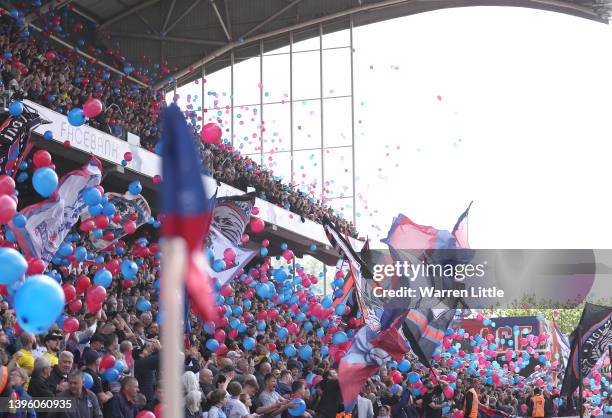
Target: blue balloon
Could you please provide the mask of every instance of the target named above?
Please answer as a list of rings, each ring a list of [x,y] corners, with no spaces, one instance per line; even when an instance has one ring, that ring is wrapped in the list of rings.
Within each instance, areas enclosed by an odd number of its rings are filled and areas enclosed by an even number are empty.
[[[211,351],[216,351],[219,346],[219,342],[215,339],[208,339],[206,343],[206,348]]]
[[[221,272],[225,270],[226,268],[226,264],[224,260],[222,259],[215,259],[213,263],[213,270],[216,272]]]
[[[85,261],[87,257],[87,251],[85,247],[80,246],[75,249],[74,254],[77,261]]]
[[[84,386],[86,389],[90,389],[93,387],[94,383],[93,377],[88,373],[84,372],[83,375],[83,382]]]
[[[147,300],[143,298],[139,298],[135,305],[136,309],[142,312],[147,312],[151,310],[151,303]]]
[[[99,215],[102,214],[103,208],[104,207],[100,204],[94,204],[96,205],[88,206],[88,211],[91,216],[94,217]]]
[[[129,193],[133,195],[139,195],[142,191],[142,187],[140,183],[140,181],[136,180],[129,184],[128,189]]]
[[[22,114],[24,109],[23,104],[19,101],[12,101],[9,105],[8,110],[9,108],[9,113],[14,117],[18,117]]]
[[[57,254],[61,256],[62,257],[66,257],[70,256],[73,252],[73,250],[71,244],[64,242],[59,247]]]
[[[9,285],[17,281],[26,273],[28,266],[27,262],[21,253],[11,248],[5,247],[0,247],[0,284]],[[7,228],[7,232],[11,229]]]
[[[123,260],[121,264],[121,271],[125,280],[132,280],[136,275],[138,270],[138,266],[137,265],[134,261],[128,260]]]
[[[257,322],[256,326],[257,330],[262,331],[264,331],[265,330],[267,325],[265,321],[261,320]]]
[[[307,361],[312,357],[312,349],[309,345],[305,345],[301,347],[299,351],[299,355],[302,360]]]
[[[276,333],[277,337],[278,337],[281,339],[286,339],[288,336],[288,330],[284,327],[279,327]]]
[[[102,197],[101,193],[100,192],[97,188],[93,187],[87,187],[83,192],[83,198],[85,202],[88,206],[92,206],[97,205],[99,204]]]
[[[52,195],[56,188],[58,184],[58,177],[55,171],[49,167],[41,167],[36,170],[33,175],[32,179],[32,183],[37,193],[44,197],[48,197]]]
[[[43,275],[35,275],[27,278],[23,284],[18,288],[15,296],[14,303],[18,322],[22,329],[33,334],[41,334],[46,332],[51,328],[58,317],[63,311],[65,303],[65,299],[63,290],[59,284],[49,276]]]
[[[338,304],[335,308],[335,310],[334,310],[336,314],[337,315],[341,316],[345,314],[346,312],[346,306],[342,304]]]
[[[117,359],[113,367],[115,369],[120,373],[122,373],[128,369],[127,365],[124,360],[120,359]]]
[[[243,344],[244,348],[247,350],[251,350],[255,347],[256,343],[255,339],[252,338],[252,337],[248,337],[244,339]]]
[[[311,244],[309,248],[311,250],[309,251],[316,252],[317,250],[317,246],[315,244]]]
[[[299,417],[302,416],[306,409],[306,404],[303,399],[298,398],[296,399],[292,399],[291,402],[293,405],[287,410],[291,416],[295,416]]]
[[[267,256],[269,252],[267,248],[263,247],[262,247],[259,252],[260,252],[260,256],[262,257],[266,257]]]
[[[409,371],[411,368],[411,364],[408,359],[404,359],[398,364],[398,368],[401,372],[405,373]]]
[[[53,139],[53,135],[52,131],[48,130],[46,130],[43,135],[43,138],[48,141],[52,140]]]
[[[110,271],[109,271],[105,268],[102,269],[97,271],[94,276],[94,283],[101,286],[105,288],[108,288],[112,282],[112,275]]]
[[[68,113],[68,119],[69,123],[73,126],[78,127],[84,124],[85,122],[85,116],[83,110],[80,108],[72,108]]]
[[[333,335],[332,340],[335,346],[343,343],[347,341],[349,339],[348,338],[345,332],[341,331],[338,331]]]
[[[107,215],[108,216],[112,216],[116,212],[116,208],[115,205],[109,202],[110,203],[106,203],[103,207],[103,214]]]
[[[7,228],[5,234],[5,240],[12,243],[16,242],[16,238],[13,232],[10,228]]]
[[[279,362],[280,361],[280,357],[278,353],[274,352],[270,354],[270,360],[275,363]]]
[[[419,377],[418,373],[414,372],[412,372],[408,374],[408,378],[409,382],[414,384],[415,383],[418,381],[419,381],[420,377]]]
[[[119,377],[119,373],[116,369],[112,368],[105,370],[104,374],[103,375],[103,379],[108,382],[113,382],[117,381]]]
[[[333,303],[333,301],[329,296],[325,296],[321,302],[321,306],[326,309],[331,307]]]
[[[19,213],[15,214],[12,220],[14,226],[18,228],[24,228],[27,222],[27,218],[23,215]]]
[[[296,356],[297,352],[297,351],[294,345],[292,344],[288,344],[290,345],[285,346],[284,351],[285,355],[289,356],[287,357],[292,357]]]

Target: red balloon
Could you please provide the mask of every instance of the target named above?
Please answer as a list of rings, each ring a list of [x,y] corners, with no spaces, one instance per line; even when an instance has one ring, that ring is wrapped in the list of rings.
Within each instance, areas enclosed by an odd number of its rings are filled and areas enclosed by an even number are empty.
[[[229,338],[234,339],[238,336],[238,330],[233,328],[229,330],[228,333]]]
[[[54,59],[55,57],[55,53],[52,51],[47,51],[45,54],[45,58],[50,61]]]
[[[96,226],[94,220],[90,218],[81,223],[80,226],[80,230],[84,232],[88,232],[93,230]]]
[[[271,352],[276,351],[276,344],[272,343],[269,343],[268,346],[268,350]]]
[[[37,258],[33,258],[28,261],[28,266],[27,275],[41,274],[44,272],[45,268],[45,264],[43,260]]]
[[[68,333],[72,333],[78,331],[79,329],[79,322],[76,318],[72,317],[69,317],[64,320],[62,327],[64,331]]]
[[[15,201],[15,199],[8,195],[0,195],[0,223],[3,224],[9,223],[15,215],[17,211],[17,204]]]
[[[223,343],[221,343],[217,349],[215,351],[216,354],[221,356],[225,355],[228,351],[228,350],[227,346]]]
[[[161,414],[158,414],[158,409],[160,413],[161,411],[161,407],[158,408],[159,404],[158,406],[155,406],[155,413],[152,412],[147,410],[140,411],[136,416],[136,418],[161,418]]]
[[[95,117],[102,112],[103,108],[103,106],[100,100],[98,99],[92,98],[87,101],[83,106],[83,113],[86,117],[90,118],[94,118]]]
[[[109,369],[114,367],[116,361],[115,357],[109,354],[108,354],[104,356],[103,356],[101,361],[100,364],[100,368],[105,369]]]
[[[106,297],[106,289],[99,285],[95,285],[87,291],[86,300],[89,305],[101,305]]]
[[[36,151],[33,156],[33,161],[34,165],[38,168],[47,166],[51,164],[52,159],[51,154],[47,151],[42,149],[37,151]]]
[[[393,382],[397,384],[401,383],[402,381],[402,375],[400,371],[394,370],[394,371],[390,373],[390,377]]]
[[[226,335],[225,331],[221,329],[217,329],[214,334],[214,339],[221,343],[225,340],[226,336]]]
[[[135,232],[136,230],[136,225],[134,221],[129,221],[124,224],[123,229],[127,234],[131,234]]]
[[[91,313],[95,313],[101,310],[102,308],[102,304],[93,304],[87,303],[87,311]]]
[[[77,281],[77,285],[76,289],[78,294],[82,293],[90,287],[91,283],[90,279],[87,276],[83,275],[79,277]]]
[[[132,161],[133,157],[132,153],[128,151],[124,155],[124,160],[128,162]]]
[[[213,123],[209,123],[204,125],[200,133],[202,141],[206,143],[210,144],[221,145],[222,130],[217,124]]]
[[[106,228],[109,224],[109,220],[107,216],[103,214],[101,214],[95,217],[95,224],[99,229],[103,229]]]
[[[14,191],[15,187],[15,182],[12,177],[11,177],[7,175],[0,175],[0,195],[12,195]]]
[[[82,302],[80,299],[76,299],[69,303],[69,310],[74,313],[75,313],[79,312],[82,308]]]
[[[71,302],[76,296],[76,291],[75,287],[71,284],[65,284],[62,286],[64,293],[66,302]]]
[[[221,287],[220,292],[222,296],[227,297],[231,296],[233,292],[233,288],[228,284],[226,283]]]
[[[259,218],[252,218],[250,222],[250,227],[252,232],[256,233],[260,233],[264,230],[265,226],[265,224],[263,220]]]

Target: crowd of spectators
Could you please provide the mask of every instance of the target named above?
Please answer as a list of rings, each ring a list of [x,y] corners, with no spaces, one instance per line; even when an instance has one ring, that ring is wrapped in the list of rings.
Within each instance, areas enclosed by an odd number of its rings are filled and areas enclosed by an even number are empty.
[[[91,98],[98,98],[105,105],[105,111],[94,119],[87,121],[89,125],[123,139],[128,131],[140,136],[142,146],[153,151],[159,137],[157,126],[157,116],[164,103],[159,93],[143,88],[136,88],[128,80],[111,75],[109,71],[86,60],[71,51],[50,49],[38,38],[33,36],[25,37],[9,16],[0,16],[1,27],[0,34],[0,95],[3,91],[10,95],[15,94],[41,104],[65,115],[73,108],[80,107]],[[225,146],[218,147],[201,143],[202,151],[214,176],[221,181],[246,191],[247,187],[253,187],[260,197],[313,221],[320,222],[326,216],[336,222],[352,236],[357,238],[357,231],[352,223],[337,215],[334,210],[313,197],[309,197],[295,187],[284,184],[249,158],[234,155],[230,148]]]

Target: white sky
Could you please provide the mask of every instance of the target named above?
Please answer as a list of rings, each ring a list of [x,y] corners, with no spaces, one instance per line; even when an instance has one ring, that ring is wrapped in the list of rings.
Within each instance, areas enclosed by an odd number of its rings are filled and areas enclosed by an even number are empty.
[[[608,184],[610,179],[612,86],[608,79],[612,71],[612,30],[607,25],[558,14],[518,8],[481,7],[441,10],[354,29],[356,122],[357,193],[361,195],[357,208],[359,230],[373,237],[386,234],[393,217],[401,212],[419,223],[449,230],[469,202],[474,200],[470,218],[470,241],[472,248],[612,248],[612,199]],[[332,193],[349,195],[351,182],[347,150],[328,155],[325,162]],[[242,64],[235,75],[243,80],[235,87],[243,93],[242,104],[258,96],[258,61]],[[264,90],[273,100],[282,100],[287,89],[274,83],[285,83],[285,71],[276,70],[270,59],[264,59]],[[289,129],[285,117],[287,107],[279,104],[277,112],[263,110],[267,133],[278,132],[273,147],[285,147],[279,141]],[[329,58],[324,89],[326,95],[340,95],[345,87],[346,69]],[[339,139],[347,130],[341,121],[347,116],[345,107],[326,105],[324,112],[330,134]],[[305,126],[300,131],[320,131],[317,102],[304,102],[295,122]],[[296,178],[320,173],[320,158],[308,151],[295,160]],[[228,70],[207,77],[207,89],[218,91],[221,106],[229,100]],[[250,121],[253,108],[241,110],[244,126],[235,121],[237,138],[250,137],[257,129],[257,116]],[[272,163],[276,172],[290,173],[288,154],[272,154]],[[315,73],[303,63],[299,77],[306,96]],[[179,90],[183,101],[188,92],[199,95],[200,85]],[[246,139],[244,152],[253,148]],[[329,42],[343,38],[340,33]]]

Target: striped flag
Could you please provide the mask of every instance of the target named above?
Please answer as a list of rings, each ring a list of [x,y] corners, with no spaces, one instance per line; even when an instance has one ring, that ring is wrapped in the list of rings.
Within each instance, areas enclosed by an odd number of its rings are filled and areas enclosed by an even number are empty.
[[[161,145],[162,153],[161,211],[164,216],[162,224],[162,235],[168,237],[181,237],[186,241],[188,262],[185,285],[194,311],[208,321],[213,321],[217,316],[215,305],[214,291],[210,278],[205,270],[204,241],[210,226],[216,198],[216,187],[211,177],[202,174],[202,165],[190,136],[184,116],[176,104],[172,104],[163,112]]]

